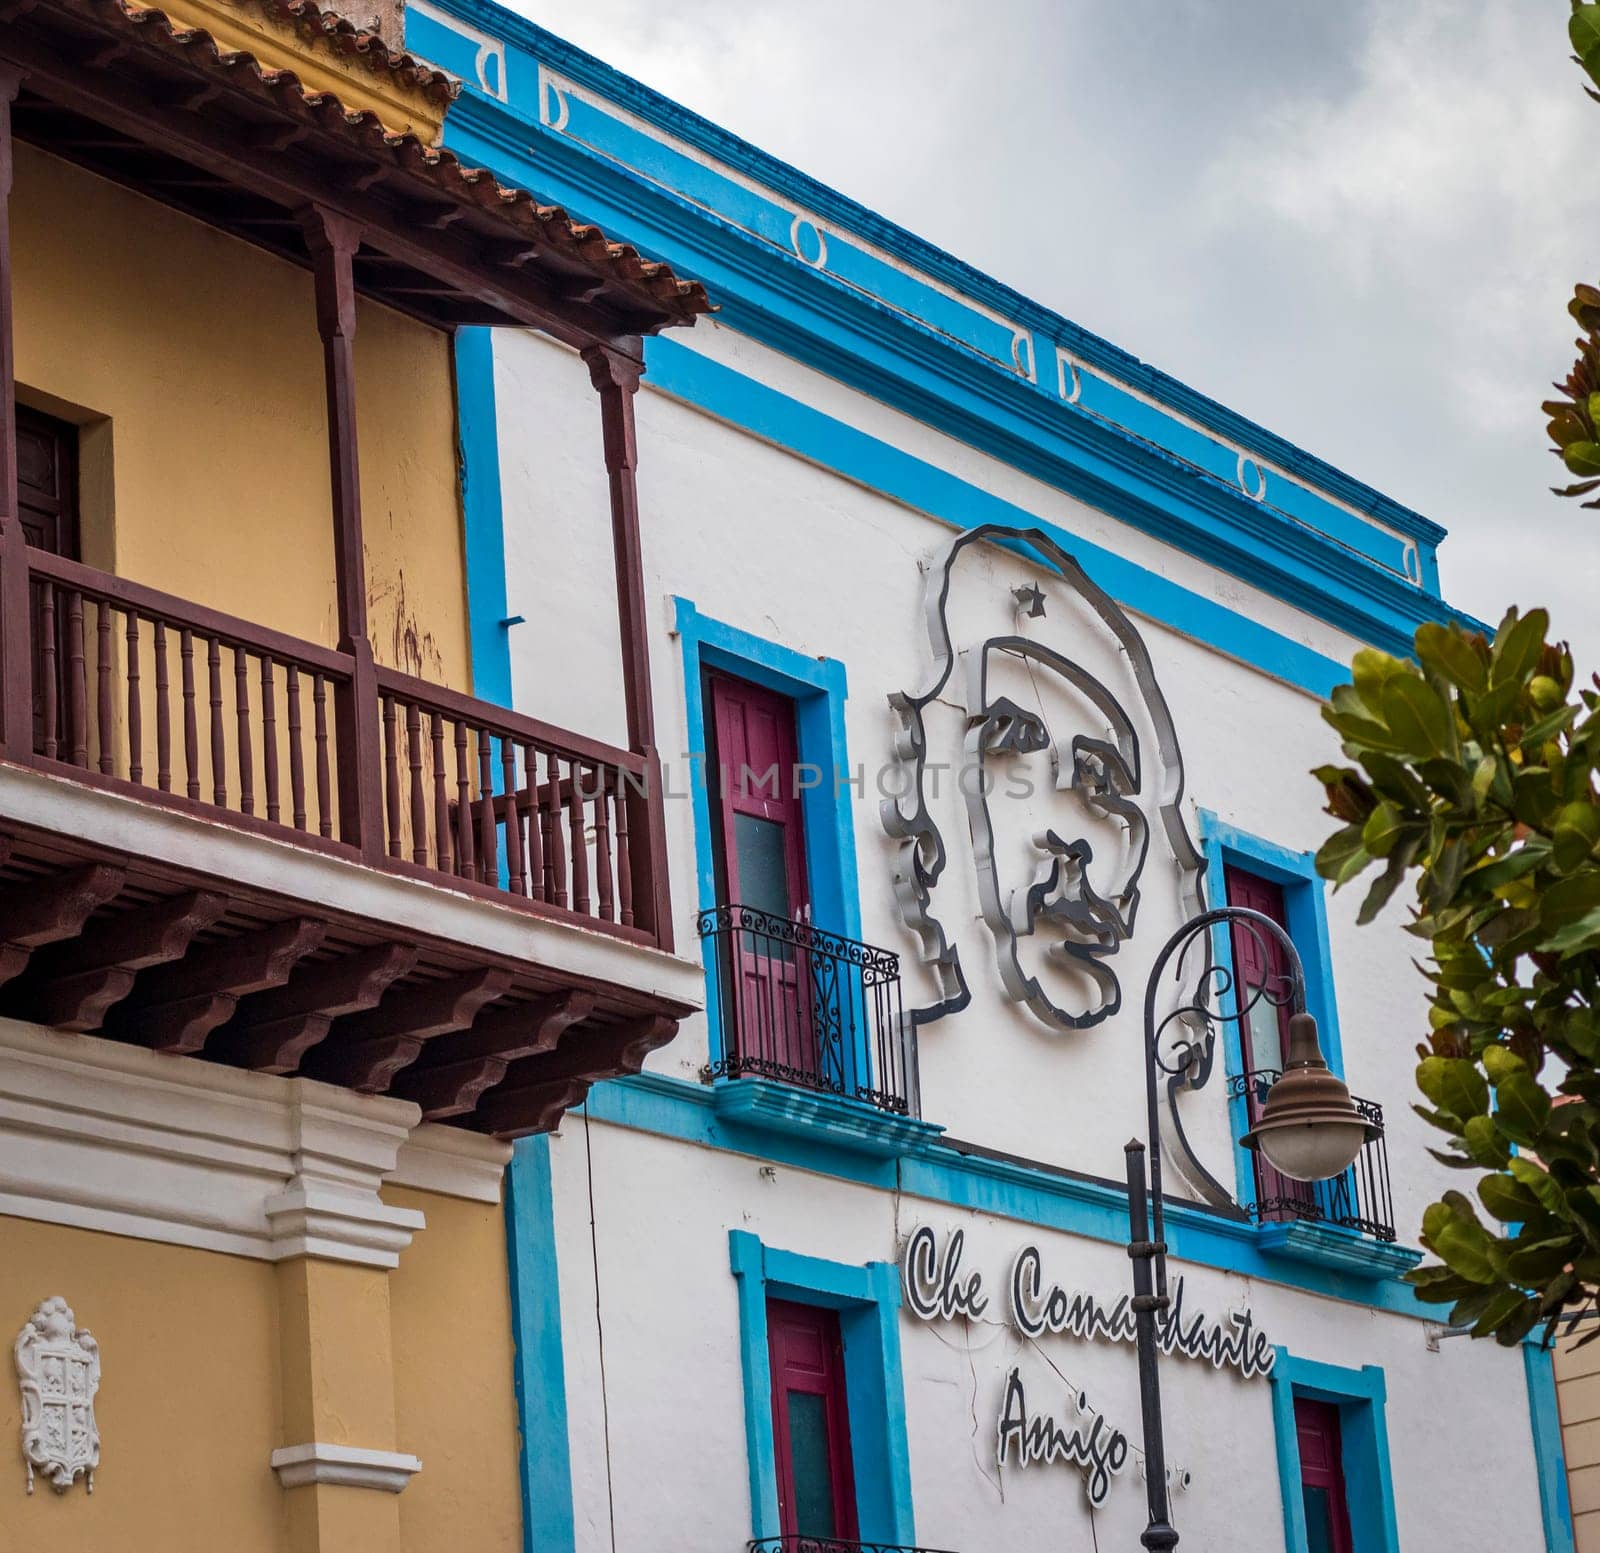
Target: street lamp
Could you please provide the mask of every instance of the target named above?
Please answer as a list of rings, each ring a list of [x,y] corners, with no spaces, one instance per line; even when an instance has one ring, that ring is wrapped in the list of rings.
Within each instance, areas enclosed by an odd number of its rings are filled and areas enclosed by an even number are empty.
[[[1148,1524],[1140,1540],[1146,1551],[1175,1548],[1180,1538],[1170,1523],[1155,1321],[1168,1307],[1157,1073],[1176,1078],[1186,1070],[1197,1052],[1193,1041],[1176,1048],[1172,1064],[1161,1055],[1160,1037],[1169,1024],[1182,1018],[1242,1023],[1259,1000],[1290,1007],[1289,1040],[1282,1073],[1269,1090],[1257,1125],[1239,1141],[1260,1153],[1282,1174],[1303,1181],[1329,1179],[1346,1169],[1375,1131],[1359,1112],[1343,1082],[1329,1070],[1320,1049],[1315,1021],[1305,1010],[1305,973],[1295,946],[1281,926],[1263,913],[1241,907],[1222,907],[1201,914],[1180,927],[1158,954],[1146,987],[1144,1026],[1149,1174],[1146,1181],[1145,1145],[1134,1139],[1125,1148],[1129,1202],[1129,1255],[1133,1263],[1135,1321],[1147,1487]],[[1169,962],[1202,934],[1221,924],[1238,925],[1258,939],[1263,931],[1283,947],[1290,973],[1287,995],[1263,985],[1246,995],[1227,971],[1216,972],[1213,990],[1219,997],[1236,988],[1232,1012],[1221,1012],[1206,1005],[1204,995],[1156,1020],[1158,986]]]

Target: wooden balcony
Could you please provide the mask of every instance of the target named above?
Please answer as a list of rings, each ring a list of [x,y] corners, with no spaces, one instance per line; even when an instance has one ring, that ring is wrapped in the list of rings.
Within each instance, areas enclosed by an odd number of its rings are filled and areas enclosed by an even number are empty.
[[[693,969],[653,951],[670,945],[654,759],[582,737],[385,668],[372,670],[374,704],[361,707],[354,656],[299,640],[40,551],[29,550],[26,651],[31,668],[32,749],[8,749],[0,780],[0,1013],[280,1074],[300,1074],[416,1100],[425,1115],[507,1135],[551,1127],[599,1076],[634,1070],[693,1004]],[[29,797],[7,783],[8,768],[49,779]],[[351,887],[374,870],[391,880],[385,893]],[[441,907],[440,890],[475,903],[476,914]],[[165,812],[130,826],[127,804]],[[505,917],[530,919],[507,935]]]
[[[416,1101],[425,1116],[508,1136],[550,1127],[597,1077],[634,1070],[703,996],[700,966],[673,956],[650,683],[632,411],[648,332],[688,323],[711,306],[702,288],[562,212],[340,102],[152,10],[95,0],[38,0],[0,18],[0,1014],[283,1075],[301,1075]],[[15,140],[311,272],[305,328],[320,340],[324,377],[337,649],[303,641],[30,547],[18,505],[10,201]],[[464,325],[536,327],[581,353],[597,396],[609,497],[628,748],[615,749],[377,665],[369,634],[354,354],[359,296],[447,334]],[[230,274],[185,275],[192,287],[228,288]]]

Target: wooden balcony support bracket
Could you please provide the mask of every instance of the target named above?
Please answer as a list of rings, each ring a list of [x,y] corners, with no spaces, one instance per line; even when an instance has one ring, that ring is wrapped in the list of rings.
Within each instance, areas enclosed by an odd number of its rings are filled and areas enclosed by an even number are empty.
[[[572,1030],[553,1052],[528,1057],[513,1065],[503,1083],[484,1097],[476,1112],[489,1129],[503,1137],[519,1136],[551,1128],[568,1107],[581,1101],[591,1083],[603,1077],[639,1073],[648,1054],[673,1038],[678,1020],[658,1014],[625,1021],[600,1031]]]
[[[554,1050],[567,1029],[593,1012],[594,995],[576,989],[541,997],[518,1007],[491,1010],[464,1032],[430,1044],[420,1062],[400,1075],[391,1092],[421,1105],[426,1120],[440,1120],[472,1113],[481,1097],[504,1079],[512,1062]]]
[[[646,600],[636,476],[637,444],[634,401],[643,371],[642,340],[632,339],[626,351],[611,345],[590,345],[582,354],[601,401],[603,446],[608,475],[627,725],[630,748],[645,758],[647,794],[628,797],[630,832],[647,840],[633,852],[633,898],[636,920],[647,910],[651,920],[639,924],[651,930],[660,948],[670,951],[673,945],[660,763],[655,743]]]
[[[124,869],[110,864],[88,864],[39,880],[8,884],[0,893],[0,986],[15,979],[27,966],[36,948],[78,936],[93,911],[116,897],[127,878]]]
[[[335,690],[341,840],[358,845],[368,862],[379,863],[384,851],[378,689],[369,635],[356,420],[354,344],[357,305],[352,263],[362,237],[357,223],[318,205],[301,212],[301,224],[312,262],[318,332],[323,346],[340,650],[353,658],[352,679]]]
[[[194,1054],[203,1050],[211,1033],[232,1017],[242,997],[284,985],[299,962],[322,944],[327,924],[306,918],[292,918],[235,938],[197,949],[175,963],[141,974],[129,999],[113,1009],[107,1024],[110,1033],[171,1054]]]
[[[377,1007],[388,987],[414,969],[419,953],[413,944],[393,943],[374,946],[333,960],[308,963],[298,968],[287,984],[248,999],[208,1046],[208,1057],[269,1073],[295,1073],[306,1053],[326,1039],[334,1019]]]
[[[471,1027],[483,1009],[507,993],[513,980],[510,971],[483,967],[421,986],[393,990],[376,1008],[338,1021],[329,1040],[311,1052],[303,1068],[307,1076],[341,1084],[367,1094],[388,1091],[395,1076],[415,1062],[427,1043]]]
[[[140,971],[182,958],[198,934],[213,925],[226,911],[227,898],[219,893],[188,891],[147,907],[136,908],[88,928],[75,943],[54,948],[36,956],[26,976],[22,994],[24,1005],[35,1020],[57,1029],[88,1034],[100,1028],[109,1010],[129,994]]]
[[[12,112],[25,72],[0,60],[0,752],[27,757],[33,749],[33,704],[27,552],[18,506],[14,358],[14,330],[9,213],[14,171]]]

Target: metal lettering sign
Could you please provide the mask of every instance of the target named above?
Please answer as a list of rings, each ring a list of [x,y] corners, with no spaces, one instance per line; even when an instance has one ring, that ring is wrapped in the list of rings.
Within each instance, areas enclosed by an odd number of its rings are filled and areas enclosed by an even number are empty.
[[[1089,1502],[1098,1508],[1130,1460],[1130,1438],[1092,1405],[1083,1389],[1066,1384],[1066,1407],[1057,1415],[1033,1405],[1021,1367],[1013,1364],[1005,1375],[996,1418],[996,1458],[999,1466],[1067,1463],[1081,1469]],[[1045,1280],[1042,1251],[1028,1243],[1013,1256],[1000,1322],[1028,1344],[1052,1336],[1068,1336],[1087,1341],[1134,1342],[1135,1323],[1129,1294],[1108,1302]],[[927,1225],[916,1227],[903,1246],[900,1265],[905,1309],[915,1318],[928,1322],[984,1319],[992,1304],[982,1269],[965,1267],[966,1233],[958,1228],[944,1237]],[[1251,1381],[1270,1375],[1277,1353],[1247,1306],[1231,1312],[1223,1322],[1186,1309],[1184,1279],[1173,1280],[1168,1309],[1157,1318],[1157,1343],[1162,1352],[1202,1361]],[[1192,1474],[1175,1465],[1167,1470],[1172,1487],[1188,1489]]]

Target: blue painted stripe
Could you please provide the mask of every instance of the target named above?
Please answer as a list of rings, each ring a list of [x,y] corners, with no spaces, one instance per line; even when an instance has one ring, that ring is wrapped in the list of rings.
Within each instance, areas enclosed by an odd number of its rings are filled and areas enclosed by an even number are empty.
[[[1522,1349],[1529,1399],[1529,1406],[1544,1532],[1545,1553],[1574,1553],[1575,1539],[1552,1353],[1535,1342],[1525,1342]]]
[[[538,1134],[518,1141],[506,1178],[506,1214],[515,1358],[514,1378],[522,1447],[519,1453],[525,1553],[571,1553],[576,1544],[549,1137]]]
[[[918,1142],[899,1161],[857,1154],[825,1138],[765,1132],[754,1146],[750,1132],[728,1127],[714,1112],[711,1086],[649,1073],[596,1084],[589,1097],[590,1114],[598,1120],[694,1144],[759,1158],[889,1192],[896,1192],[1116,1245],[1126,1244],[1127,1194],[1122,1183],[1078,1175],[1043,1165],[964,1152],[961,1142],[942,1140]],[[1334,1268],[1276,1259],[1262,1252],[1254,1224],[1183,1203],[1168,1204],[1167,1238],[1176,1259],[1419,1319],[1436,1319],[1436,1309],[1418,1302],[1406,1283],[1350,1277]]]
[[[814,272],[794,257],[764,246],[753,255],[745,235],[689,202],[642,182],[563,137],[536,134],[502,109],[470,98],[453,109],[446,140],[459,154],[580,210],[588,218],[702,279],[719,302],[723,322],[797,360],[1078,498],[1351,633],[1393,652],[1405,651],[1422,620],[1466,617],[1388,569],[1242,492],[1235,480],[1201,471],[1160,444],[1036,391],[1027,380],[963,349],[953,360],[947,336],[847,290],[830,296],[799,294]]]
[[[1080,561],[1093,578],[1123,605],[1322,697],[1349,678],[1348,667],[1088,540],[1075,536],[1033,513],[743,375],[667,338],[647,341],[648,383],[785,449],[960,529],[989,523],[1041,527]]]
[[[480,699],[509,708],[513,703],[508,633],[505,552],[492,337],[494,332],[486,328],[464,328],[457,331],[455,353],[457,420],[467,593],[474,693]]]
[[[1249,448],[1303,482],[1420,541],[1426,554],[1445,534],[1440,526],[963,262],[490,0],[433,0],[444,16],[443,24],[415,10],[408,15],[408,47],[440,61],[467,80],[470,94],[452,111],[447,140],[456,120],[474,109],[525,122],[512,138],[526,145],[528,127],[544,140],[553,138],[539,122],[537,74],[540,61],[650,128],[644,135],[620,113],[609,114],[618,134],[627,131],[657,148],[652,154],[641,149],[638,173],[669,185],[711,207],[719,207],[693,179],[707,174],[704,162],[667,148],[660,137],[671,136],[722,167],[718,189],[727,186],[725,214],[740,215],[739,197],[753,181],[783,210],[808,209],[825,224],[831,237],[849,234],[888,254],[893,261],[880,285],[891,304],[919,297],[937,328],[947,327],[932,298],[943,298],[965,315],[995,313],[1042,342],[1056,342],[1078,361],[1117,379],[1230,442]],[[505,83],[492,74],[488,85],[509,99],[504,104],[483,98],[476,85],[475,44],[454,29],[453,16],[499,41],[506,51]],[[759,230],[761,239],[788,251],[787,221]],[[1054,370],[1047,345],[1038,362],[1040,386],[1049,386]],[[1423,583],[1437,590],[1436,572]],[[1008,349],[990,353],[1003,360]],[[960,340],[961,328],[947,331]]]

